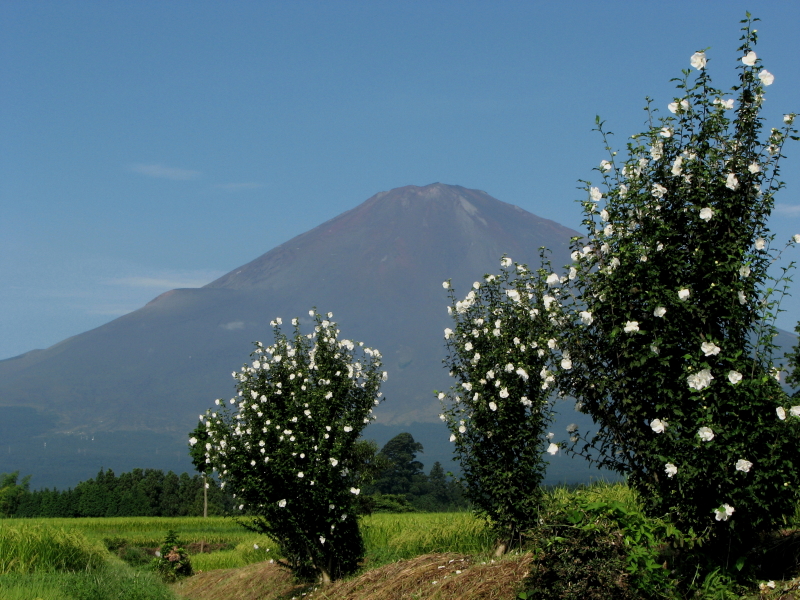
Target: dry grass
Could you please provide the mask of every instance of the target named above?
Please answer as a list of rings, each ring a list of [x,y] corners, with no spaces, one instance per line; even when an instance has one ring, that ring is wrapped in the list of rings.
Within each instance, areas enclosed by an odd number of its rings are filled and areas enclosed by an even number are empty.
[[[289,571],[273,563],[261,562],[242,567],[230,569],[222,569],[199,573],[174,585],[173,592],[180,598],[195,600],[270,600],[282,598],[290,598],[293,594],[299,596],[307,586],[298,586]]]
[[[515,597],[520,583],[527,576],[532,560],[532,554],[514,554],[495,561],[475,562],[468,555],[449,554],[429,554],[383,566],[346,581],[340,581],[309,596],[319,599],[366,600],[399,600],[404,599],[427,600],[460,600],[499,599],[507,600]]]
[[[363,573],[351,579],[336,582],[324,588],[295,585],[287,571],[274,564],[260,563],[237,569],[220,570],[198,574],[172,588],[179,597],[195,600],[269,600],[288,599],[293,597],[318,600],[506,600],[514,598],[520,583],[527,575],[533,560],[531,554],[513,554],[498,560],[474,561],[472,557],[463,554],[446,553],[424,555],[412,559],[398,561]]]

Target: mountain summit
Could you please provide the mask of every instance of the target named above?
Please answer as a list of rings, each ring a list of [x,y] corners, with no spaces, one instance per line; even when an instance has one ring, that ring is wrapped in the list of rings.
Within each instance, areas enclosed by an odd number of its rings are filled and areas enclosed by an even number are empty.
[[[186,433],[193,428],[199,414],[218,397],[228,397],[235,391],[230,373],[247,361],[254,340],[271,342],[270,319],[300,317],[302,325],[308,325],[308,310],[332,311],[346,336],[381,350],[390,377],[383,390],[387,400],[377,409],[378,423],[404,425],[437,421],[439,407],[431,390],[450,386],[441,366],[444,350],[441,332],[449,323],[442,280],[451,279],[457,291],[466,292],[469,285],[487,272],[496,272],[504,253],[521,263],[538,264],[539,247],[550,248],[554,265],[567,264],[569,239],[578,233],[475,190],[437,183],[422,187],[408,186],[377,194],[360,205],[283,244],[201,288],[171,290],[136,311],[45,349],[0,362],[0,471],[41,472],[50,468],[55,479],[37,478],[33,485],[55,485],[56,473],[81,473],[81,477],[91,477],[101,465],[119,470],[130,466],[171,468],[186,464]]]

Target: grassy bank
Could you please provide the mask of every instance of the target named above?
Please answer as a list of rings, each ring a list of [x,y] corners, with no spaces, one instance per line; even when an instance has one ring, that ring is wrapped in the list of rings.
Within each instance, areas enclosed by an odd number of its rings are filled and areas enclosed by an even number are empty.
[[[0,530],[0,599],[7,600],[167,600],[177,596],[194,600],[287,600],[291,598],[338,598],[349,600],[412,598],[515,598],[521,591],[533,592],[540,586],[586,588],[581,599],[661,597],[676,599],[797,598],[793,581],[775,581],[775,587],[760,588],[756,580],[747,588],[735,585],[721,573],[701,574],[693,583],[684,576],[681,593],[672,585],[680,578],[664,568],[665,524],[643,517],[635,494],[623,484],[600,484],[581,489],[554,488],[546,491],[547,502],[541,516],[544,526],[529,539],[529,546],[498,561],[492,558],[494,540],[483,522],[468,513],[424,513],[378,514],[361,519],[366,549],[364,568],[355,576],[323,590],[293,582],[289,573],[274,563],[279,554],[271,539],[247,531],[230,518],[135,518],[2,520]],[[169,529],[176,530],[183,546],[188,550],[196,575],[172,587],[164,586],[147,568]],[[791,569],[800,545],[789,535],[779,552]],[[658,595],[642,594],[642,584],[658,586]],[[797,515],[786,520],[787,527],[797,526]]]

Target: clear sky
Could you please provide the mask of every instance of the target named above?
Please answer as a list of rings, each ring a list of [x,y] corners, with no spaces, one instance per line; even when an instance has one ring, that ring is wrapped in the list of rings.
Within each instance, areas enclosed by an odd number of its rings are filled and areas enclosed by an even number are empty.
[[[720,1],[541,2],[453,1],[276,2],[0,0],[0,359],[48,346],[130,312],[170,288],[200,286],[382,191],[401,186],[440,182],[474,188],[575,229],[580,227],[578,179],[600,179],[593,169],[605,155],[593,121],[599,113],[623,149],[626,137],[643,129],[645,95],[663,110],[673,98],[674,82],[694,51],[706,48],[714,84],[725,89],[735,82],[740,23],[747,9],[760,18],[758,53],[776,80],[768,89],[764,113],[768,126],[779,126],[783,113],[800,111],[800,3]],[[790,144],[782,173],[787,185],[771,223],[779,239],[800,232],[800,144]],[[792,300],[781,324],[790,329],[800,316],[800,301]]]

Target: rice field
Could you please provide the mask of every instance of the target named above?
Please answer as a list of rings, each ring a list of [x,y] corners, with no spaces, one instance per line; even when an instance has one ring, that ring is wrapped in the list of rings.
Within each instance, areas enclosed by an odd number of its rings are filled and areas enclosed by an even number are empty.
[[[175,530],[182,545],[188,550],[195,573],[204,573],[196,585],[222,585],[223,578],[235,587],[241,585],[238,574],[254,569],[269,579],[285,571],[268,563],[280,557],[274,542],[267,537],[247,531],[232,518],[214,517],[153,518],[148,516],[86,519],[5,519],[0,522],[0,599],[5,600],[156,600],[175,600],[175,593],[193,586],[190,580],[174,588],[163,585],[147,567],[153,553],[162,543],[169,530]],[[408,567],[404,561],[422,561],[419,565],[420,573],[409,579],[408,584],[440,570],[442,556],[454,556],[478,566],[487,565],[485,574],[474,573],[484,584],[505,570],[523,569],[530,559],[520,554],[508,564],[496,566],[491,556],[495,541],[483,521],[468,513],[423,513],[375,514],[361,519],[366,551],[364,577],[389,576],[389,570]],[[636,496],[625,484],[600,484],[582,490],[580,494],[606,501],[616,500],[634,510],[639,503]],[[546,490],[546,502],[568,506],[577,491],[564,488]],[[212,591],[197,598],[223,598]]]

